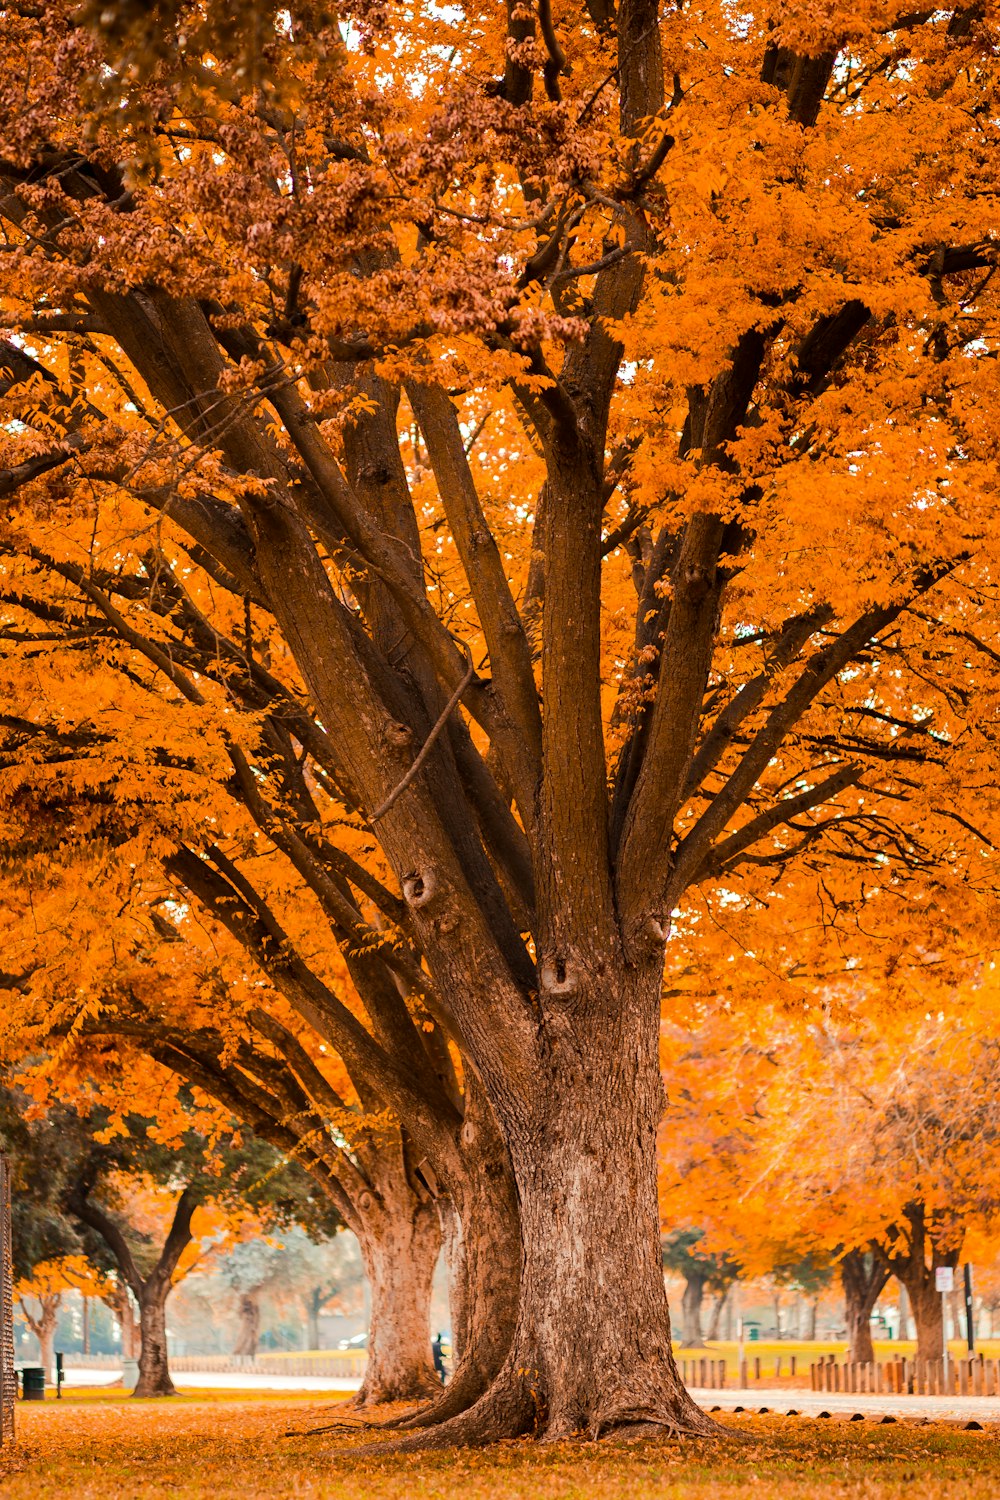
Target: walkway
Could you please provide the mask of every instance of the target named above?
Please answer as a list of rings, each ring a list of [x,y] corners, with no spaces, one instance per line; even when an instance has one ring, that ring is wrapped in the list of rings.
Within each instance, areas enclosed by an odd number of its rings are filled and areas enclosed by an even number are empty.
[[[728,1412],[739,1406],[754,1414],[765,1407],[774,1414],[783,1414],[793,1410],[800,1415],[814,1417],[823,1411],[838,1417],[849,1417],[857,1413],[875,1420],[885,1415],[910,1419],[969,1421],[974,1419],[984,1424],[1000,1423],[1000,1397],[968,1396],[919,1396],[915,1395],[826,1393],[784,1388],[755,1387],[750,1389],[692,1389],[691,1393],[699,1404],[709,1409],[716,1406]]]

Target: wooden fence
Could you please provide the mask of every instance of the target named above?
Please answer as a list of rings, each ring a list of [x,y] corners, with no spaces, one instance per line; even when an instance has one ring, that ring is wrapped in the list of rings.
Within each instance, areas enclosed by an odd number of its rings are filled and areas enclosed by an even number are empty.
[[[977,1356],[932,1360],[919,1360],[905,1357],[883,1362],[845,1362],[831,1356],[810,1366],[811,1387],[814,1391],[857,1394],[985,1395],[992,1396],[1000,1395],[1000,1360]]]

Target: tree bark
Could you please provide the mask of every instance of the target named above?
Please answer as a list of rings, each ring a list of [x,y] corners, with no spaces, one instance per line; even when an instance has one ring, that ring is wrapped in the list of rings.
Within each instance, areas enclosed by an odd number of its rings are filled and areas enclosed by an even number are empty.
[[[663,1096],[658,1063],[659,973],[639,991],[633,984],[621,1005],[594,1002],[581,1009],[572,1027],[560,1022],[556,1004],[544,1019],[536,1077],[522,1095],[497,1091],[493,1104],[509,1148],[520,1208],[523,1269],[513,1346],[497,1379],[476,1406],[425,1435],[434,1445],[484,1441],[534,1430],[552,1441],[584,1430],[596,1436],[622,1428],[718,1434],[715,1424],[696,1407],[681,1382],[671,1349],[670,1322],[662,1270],[656,1179],[655,1137]]]
[[[259,1288],[251,1288],[240,1294],[238,1309],[239,1323],[238,1335],[233,1350],[234,1356],[251,1358],[256,1356],[260,1330]]]
[[[710,1343],[720,1337],[720,1327],[723,1314],[727,1309],[731,1291],[731,1286],[727,1286],[723,1291],[716,1293],[711,1312],[708,1330],[706,1336],[706,1342]]]
[[[857,1362],[873,1362],[875,1357],[871,1334],[870,1322],[873,1309],[890,1275],[889,1269],[875,1253],[869,1251],[853,1250],[843,1256],[840,1262],[841,1278],[845,1299],[845,1314],[848,1333],[848,1359]]]
[[[889,1244],[879,1252],[891,1274],[895,1275],[906,1291],[916,1330],[916,1357],[924,1361],[942,1358],[944,1336],[942,1297],[935,1284],[935,1270],[938,1266],[956,1268],[960,1254],[956,1248],[946,1248],[948,1241],[943,1237],[941,1220],[936,1222],[937,1238],[935,1234],[935,1221],[918,1203],[907,1205],[899,1225],[893,1226],[887,1237]]]
[[[432,1278],[441,1246],[440,1220],[434,1202],[415,1202],[409,1215],[398,1212],[384,1216],[379,1234],[358,1235],[371,1294],[371,1313],[367,1363],[364,1378],[354,1404],[360,1407],[388,1402],[419,1399],[437,1393],[441,1386],[432,1366],[429,1315]]]
[[[165,1312],[166,1300],[170,1290],[170,1282],[153,1276],[145,1284],[140,1302],[140,1332],[141,1342],[138,1380],[133,1395],[138,1398],[172,1396],[177,1394],[169,1370]]]

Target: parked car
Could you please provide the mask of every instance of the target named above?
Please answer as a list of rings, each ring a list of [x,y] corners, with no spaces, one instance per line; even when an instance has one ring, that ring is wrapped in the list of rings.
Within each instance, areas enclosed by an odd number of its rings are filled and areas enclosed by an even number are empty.
[[[357,1352],[362,1352],[368,1349],[368,1332],[363,1332],[350,1337],[340,1340],[337,1345],[338,1351]]]

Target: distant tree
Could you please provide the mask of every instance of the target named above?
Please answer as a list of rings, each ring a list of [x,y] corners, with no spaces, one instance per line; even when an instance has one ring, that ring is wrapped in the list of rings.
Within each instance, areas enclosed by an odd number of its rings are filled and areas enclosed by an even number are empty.
[[[685,1282],[685,1290],[682,1299],[684,1342],[688,1347],[701,1347],[704,1342],[701,1323],[703,1299],[706,1289],[716,1295],[718,1308],[739,1274],[739,1265],[728,1254],[713,1254],[703,1246],[704,1232],[701,1228],[683,1228],[675,1231],[664,1240],[662,1253],[664,1266],[682,1276]]]
[[[140,1333],[138,1396],[174,1394],[167,1358],[166,1304],[171,1288],[204,1251],[220,1245],[226,1229],[254,1215],[264,1222],[290,1224],[298,1216],[332,1231],[338,1224],[336,1213],[302,1170],[259,1141],[195,1110],[188,1095],[181,1099],[181,1114],[166,1131],[141,1115],[114,1116],[104,1104],[54,1104],[41,1113],[18,1087],[0,1089],[0,1133],[12,1157],[18,1182],[33,1182],[40,1224],[22,1249],[26,1264],[41,1262],[40,1247],[53,1243],[89,1256],[98,1269],[114,1269],[120,1294],[127,1291],[137,1305]]]

